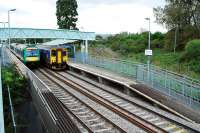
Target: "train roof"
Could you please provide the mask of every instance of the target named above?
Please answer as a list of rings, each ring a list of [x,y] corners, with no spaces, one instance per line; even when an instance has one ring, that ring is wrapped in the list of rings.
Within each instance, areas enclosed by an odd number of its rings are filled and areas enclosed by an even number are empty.
[[[53,48],[64,48],[57,45],[55,46],[48,45],[37,45],[38,48],[41,49],[49,50]]]
[[[36,45],[34,44],[21,44],[17,43],[13,43],[10,45],[18,49],[22,49],[32,47],[36,47]]]
[[[44,45],[48,45],[53,46],[60,45],[73,43],[77,41],[78,40],[69,40],[61,39],[58,39],[51,41],[41,44]]]

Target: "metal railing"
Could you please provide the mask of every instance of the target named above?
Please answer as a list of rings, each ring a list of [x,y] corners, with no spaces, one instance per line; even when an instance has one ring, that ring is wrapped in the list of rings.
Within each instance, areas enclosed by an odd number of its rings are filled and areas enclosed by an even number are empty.
[[[2,61],[1,63],[2,58],[1,56],[0,65],[0,133],[5,133],[4,122],[4,118],[3,105],[3,101],[2,88],[2,83],[1,70],[1,65]]]
[[[51,133],[56,133],[58,132],[57,123],[57,119],[48,104],[42,93],[48,93],[46,92],[52,93],[48,87],[33,73],[31,71],[27,71],[29,72],[27,73],[29,78],[29,84],[31,87],[31,95],[41,116],[43,120],[43,123],[45,123],[46,129]]]
[[[76,58],[70,59],[73,61],[77,63],[87,64],[90,65],[102,68],[118,73],[128,76],[132,78],[133,78],[139,82],[145,83],[146,85],[151,86],[152,89],[155,89],[167,95],[172,97],[185,104],[195,109],[200,110],[200,81],[198,80],[193,79],[184,75],[182,75],[166,70],[157,67],[152,65],[151,64],[150,69],[149,73],[146,64],[139,63],[135,63],[122,60],[105,58],[101,57],[96,57],[87,55],[87,57],[85,54],[77,53]]]
[[[23,75],[29,80],[30,88],[30,93],[36,106],[36,108],[39,113],[48,132],[52,133],[56,133],[59,131],[57,125],[57,119],[55,116],[55,115],[49,106],[47,102],[42,93],[45,92],[52,93],[50,89],[34,74],[31,70],[22,63],[8,50],[7,51],[8,53],[11,61],[17,65],[17,66],[20,70],[22,75]]]

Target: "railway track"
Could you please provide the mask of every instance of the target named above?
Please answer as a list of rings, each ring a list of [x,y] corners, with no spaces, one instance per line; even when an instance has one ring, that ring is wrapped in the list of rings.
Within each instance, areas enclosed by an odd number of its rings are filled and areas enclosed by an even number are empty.
[[[43,80],[52,90],[54,94],[63,104],[66,108],[67,112],[69,112],[70,113],[73,120],[75,119],[76,120],[75,122],[78,126],[79,130],[82,132],[94,132],[98,133],[105,132],[116,132],[114,133],[123,132],[127,132],[116,125],[114,123],[103,116],[98,112],[89,106],[81,100],[81,99],[70,92],[66,90],[56,83],[57,81],[54,80],[54,81],[47,76],[47,73],[43,72],[36,71],[35,74]]]
[[[165,119],[153,113],[139,107],[125,100],[107,92],[101,89],[90,85],[90,87],[85,83],[76,77],[74,77],[71,75],[63,72],[57,73],[53,72],[49,70],[43,70],[42,69],[43,73],[48,73],[55,77],[66,84],[70,85],[73,88],[75,88],[85,95],[86,95],[92,99],[92,100],[97,101],[102,105],[111,110],[130,122],[147,131],[148,132],[177,132],[175,133],[189,132],[189,131],[180,126]],[[86,86],[88,87],[83,87]]]
[[[80,79],[76,79],[78,78],[77,76],[75,77],[69,73],[63,72],[56,73],[48,70],[48,72],[57,77],[64,82],[67,83],[66,79],[67,80],[79,86],[85,90],[109,103],[116,107],[120,110],[124,112],[124,114],[123,113],[117,113],[121,116],[128,119],[134,118],[132,116],[136,117],[133,119],[137,119],[137,122],[133,121],[131,122],[133,123],[149,132],[150,132],[149,128],[154,128],[154,131],[159,132],[173,132],[178,133],[193,132],[193,131],[176,123],[169,120],[161,116],[154,112],[152,112],[142,107],[140,107],[118,96],[113,93],[112,95],[112,93],[105,90],[102,90],[102,88],[95,87],[91,85],[90,88],[87,84],[89,83],[83,83],[85,82]],[[144,125],[148,125],[148,127],[144,127]],[[113,109],[110,107],[111,110],[116,110],[114,109]],[[84,87],[84,86],[88,86],[89,87]],[[123,115],[126,114],[128,114],[129,115]]]

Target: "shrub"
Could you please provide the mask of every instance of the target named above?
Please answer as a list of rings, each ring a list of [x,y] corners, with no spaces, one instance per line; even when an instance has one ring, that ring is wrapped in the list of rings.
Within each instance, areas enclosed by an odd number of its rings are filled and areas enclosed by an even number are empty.
[[[164,43],[163,40],[155,39],[151,41],[151,48],[162,48]]]
[[[181,58],[182,61],[185,61],[196,60],[200,58],[200,40],[191,40],[193,41],[189,41],[186,46],[185,49],[185,51]]]
[[[200,74],[200,59],[198,60],[194,60],[190,61],[189,65],[191,70],[193,70],[195,72],[199,72]]]
[[[193,71],[198,72],[200,73],[200,40],[191,40],[193,41],[189,41],[186,46],[185,48],[185,52],[183,54],[180,59],[181,62],[187,62],[191,67]]]
[[[141,43],[138,44],[129,46],[130,50],[130,52],[138,53],[143,52],[144,52],[145,49],[145,45]]]

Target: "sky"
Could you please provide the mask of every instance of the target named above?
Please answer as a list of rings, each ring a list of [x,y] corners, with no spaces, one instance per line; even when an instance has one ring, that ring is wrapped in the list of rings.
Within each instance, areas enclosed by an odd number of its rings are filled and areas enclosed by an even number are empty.
[[[82,31],[86,31],[95,32],[99,34],[115,34],[121,32],[126,32],[135,33],[143,31],[148,29],[148,21],[143,18],[150,17],[151,19],[151,31],[154,32],[159,31],[166,32],[166,29],[161,25],[155,24],[155,18],[153,14],[153,7],[164,6],[166,0],[77,0],[78,6],[78,18],[77,27]],[[55,29],[59,27],[57,26],[56,9],[56,0],[0,0],[0,22],[7,21],[7,17],[8,15],[7,11],[10,9],[16,8],[16,12],[10,12],[10,17],[11,27],[41,28]]]

